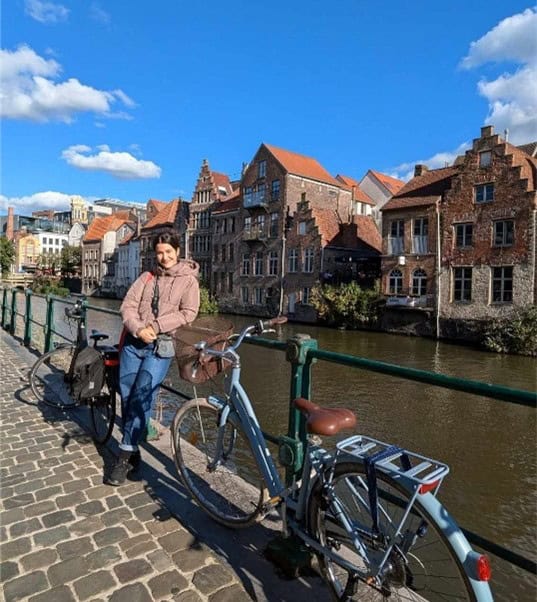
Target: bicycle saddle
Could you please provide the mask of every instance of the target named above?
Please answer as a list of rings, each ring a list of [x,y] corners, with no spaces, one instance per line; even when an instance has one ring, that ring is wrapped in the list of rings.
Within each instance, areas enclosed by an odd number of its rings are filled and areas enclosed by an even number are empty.
[[[96,330],[92,330],[90,336],[91,339],[97,341],[104,340],[109,338],[109,335],[105,333],[100,332]]]
[[[329,436],[335,435],[342,430],[353,428],[356,424],[357,420],[355,415],[350,409],[337,408],[331,409],[321,407],[306,399],[302,398],[298,398],[293,401],[293,405],[307,417],[306,425],[308,432],[313,434]]]

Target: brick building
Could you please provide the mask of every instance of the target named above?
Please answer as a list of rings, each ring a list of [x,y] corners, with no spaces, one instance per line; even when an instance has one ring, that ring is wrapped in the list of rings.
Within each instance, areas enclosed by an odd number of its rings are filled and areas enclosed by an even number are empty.
[[[440,315],[449,327],[449,321],[476,320],[506,316],[515,308],[537,303],[536,263],[537,163],[535,156],[535,144],[516,147],[495,134],[492,126],[482,127],[480,137],[474,140],[472,148],[456,161],[457,173],[453,176],[450,189],[446,192],[442,210],[442,270],[440,284]]]
[[[121,241],[135,231],[135,224],[126,219],[128,214],[117,213],[110,216],[94,218],[82,240],[82,292],[90,295],[103,292],[112,293],[115,281],[115,261],[114,256],[117,252],[117,248]]]
[[[458,158],[453,166],[430,171],[424,166],[416,166],[415,176],[383,208],[383,226],[382,289],[393,303],[397,298],[402,305],[422,305],[434,307],[440,333],[450,336],[473,328],[472,324],[487,319],[508,315],[514,308],[536,303],[536,195],[537,163],[534,144],[516,147],[494,134],[492,126],[486,126],[465,155]]]
[[[217,296],[221,310],[232,310],[236,305],[236,298],[240,293],[238,279],[239,264],[238,252],[242,237],[241,202],[239,191],[235,190],[225,201],[218,202],[211,210],[211,235],[212,247],[211,270],[211,291]]]
[[[227,175],[211,170],[208,162],[205,158],[202,163],[189,208],[188,241],[188,247],[189,256],[199,263],[201,279],[215,292],[215,284],[212,274],[212,236],[214,229],[211,220],[212,210],[222,202],[231,197],[233,193],[233,186]]]

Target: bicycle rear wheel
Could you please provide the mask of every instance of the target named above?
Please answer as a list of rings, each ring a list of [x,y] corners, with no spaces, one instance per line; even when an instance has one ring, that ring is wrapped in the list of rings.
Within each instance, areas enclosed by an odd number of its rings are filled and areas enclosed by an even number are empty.
[[[89,401],[91,411],[92,429],[92,437],[97,444],[105,444],[109,439],[113,431],[116,414],[116,390],[112,387],[110,388],[105,384],[100,394]]]
[[[196,399],[186,402],[176,413],[172,426],[172,451],[177,468],[185,485],[193,497],[204,510],[219,523],[232,528],[248,526],[261,518],[265,496],[262,477],[256,464],[250,444],[239,425],[235,426],[228,422],[225,428],[224,443],[224,454],[220,464],[215,468],[209,468],[209,463],[214,460],[218,433],[219,411],[204,399]]]
[[[390,554],[381,586],[377,587],[366,584],[364,580],[352,579],[350,571],[322,554],[318,555],[321,570],[336,600],[374,602],[387,599],[397,601],[476,601],[475,596],[467,576],[445,534],[418,499],[415,503],[396,542],[405,553],[393,549]],[[388,543],[393,543],[395,536],[394,526],[398,526],[409,499],[407,491],[393,479],[379,472],[377,476],[380,538],[376,540],[366,535],[361,536],[361,540],[366,549],[368,557],[377,566],[383,557]],[[333,551],[360,571],[363,576],[366,566],[340,521],[331,510],[318,485],[312,492],[309,504],[309,524],[312,533],[322,545]],[[355,528],[371,529],[367,483],[363,464],[358,462],[336,464],[333,485],[338,499]]]
[[[55,408],[67,408],[76,406],[78,401],[71,396],[71,389],[70,385],[67,381],[67,377],[76,349],[75,345],[68,344],[62,345],[40,357],[32,368],[29,377],[31,389],[37,400]]]

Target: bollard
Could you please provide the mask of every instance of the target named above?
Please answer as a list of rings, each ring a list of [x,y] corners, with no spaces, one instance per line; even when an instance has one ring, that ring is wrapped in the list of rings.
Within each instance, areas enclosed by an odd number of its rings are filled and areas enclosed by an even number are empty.
[[[25,346],[28,347],[31,345],[32,323],[32,293],[31,289],[25,289],[26,301],[25,315],[24,330],[24,337],[23,341]]]
[[[10,326],[10,332],[12,336],[15,336],[16,330],[16,321],[17,311],[16,298],[17,290],[15,287],[12,291],[11,307]]]
[[[8,303],[8,292],[7,288],[3,288],[2,303],[1,324],[1,328],[5,328]]]
[[[46,311],[45,334],[45,347],[44,352],[46,353],[52,350],[53,346],[52,341],[52,332],[54,320],[54,301],[51,295],[47,295],[46,300],[47,306]]]

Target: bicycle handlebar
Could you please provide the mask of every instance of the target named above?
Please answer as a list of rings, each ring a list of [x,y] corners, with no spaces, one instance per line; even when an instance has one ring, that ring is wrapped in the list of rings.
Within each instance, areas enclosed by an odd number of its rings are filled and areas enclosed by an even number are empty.
[[[231,335],[237,337],[236,342],[223,350],[219,350],[206,347],[206,343],[202,341],[195,346],[200,351],[200,357],[199,361],[203,363],[203,356],[218,357],[224,359],[234,360],[237,356],[236,351],[243,341],[248,336],[257,336],[269,332],[274,332],[272,326],[280,325],[287,322],[287,318],[283,316],[278,316],[268,320],[259,320],[254,324],[246,326],[238,335]]]

